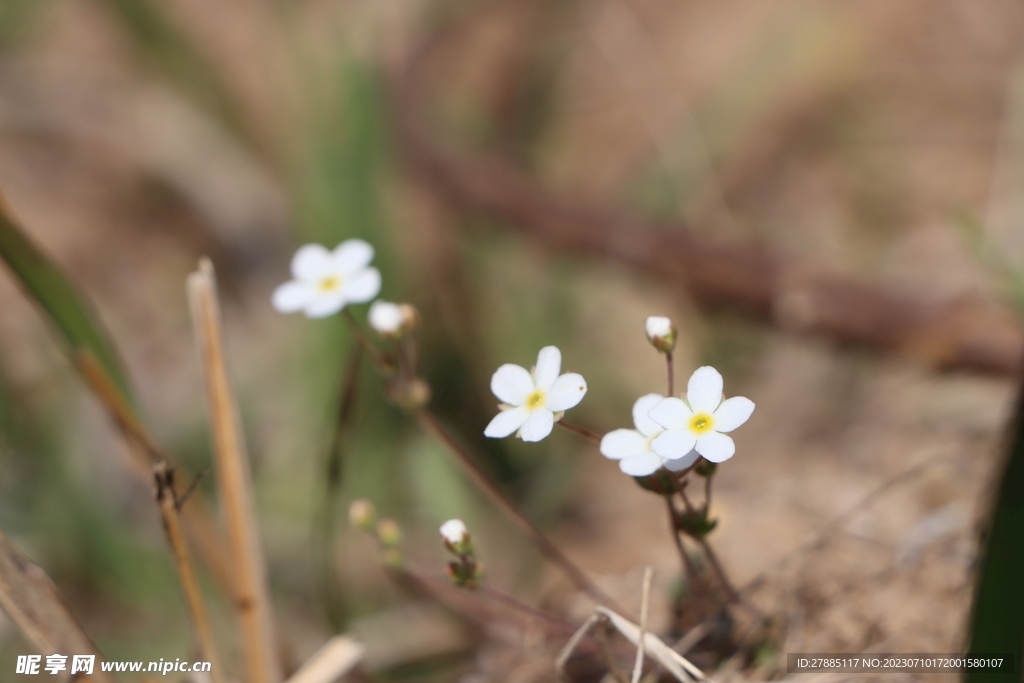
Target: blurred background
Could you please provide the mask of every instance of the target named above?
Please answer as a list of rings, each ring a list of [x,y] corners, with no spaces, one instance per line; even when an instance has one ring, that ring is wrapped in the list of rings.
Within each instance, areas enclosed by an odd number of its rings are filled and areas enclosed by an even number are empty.
[[[560,645],[500,623],[476,630],[461,615],[389,582],[372,541],[347,529],[346,503],[365,497],[404,527],[408,555],[439,576],[446,558],[436,528],[449,517],[463,517],[473,532],[490,581],[526,601],[582,621],[594,605],[572,589],[468,482],[439,445],[389,402],[372,367],[362,368],[353,418],[337,439],[342,463],[338,495],[327,496],[328,466],[351,339],[341,319],[313,320],[274,313],[269,298],[299,244],[361,237],[375,245],[385,299],[415,303],[422,315],[421,355],[435,410],[512,497],[621,603],[636,608],[644,565],[655,566],[651,624],[661,633],[686,630],[679,614],[680,568],[661,505],[585,441],[559,429],[539,444],[484,439],[482,431],[496,410],[488,379],[501,363],[531,364],[545,344],[562,348],[563,370],[583,373],[590,387],[573,420],[599,432],[630,426],[630,406],[640,394],[664,391],[663,359],[644,340],[644,317],[668,314],[678,325],[677,387],[702,363],[724,373],[726,394],[751,397],[758,410],[736,434],[737,454],[717,474],[715,546],[737,586],[761,579],[750,599],[772,619],[743,667],[753,677],[778,677],[780,652],[955,652],[963,648],[977,550],[975,530],[987,511],[1024,344],[1020,323],[1024,165],[1024,9],[1010,0],[722,0],[712,3],[653,0],[259,0],[0,0],[0,188],[27,231],[92,300],[122,351],[149,423],[163,445],[194,472],[210,465],[210,436],[183,282],[202,254],[213,258],[221,285],[230,369],[240,397],[286,665],[294,669],[333,632],[348,631],[367,644],[369,674],[380,681],[554,681],[550,658]],[[0,276],[0,527],[52,577],[107,659],[172,659],[194,653],[189,621],[149,486],[131,474],[118,437],[53,340],[51,328],[5,270]],[[215,627],[232,660],[237,653],[232,614],[209,581]],[[0,618],[0,670],[31,649],[11,624]],[[213,480],[197,490],[216,504]]]

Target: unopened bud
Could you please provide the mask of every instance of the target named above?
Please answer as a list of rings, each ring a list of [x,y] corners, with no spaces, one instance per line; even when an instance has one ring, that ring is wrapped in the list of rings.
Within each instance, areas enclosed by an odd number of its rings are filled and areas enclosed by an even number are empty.
[[[381,520],[377,525],[376,529],[378,538],[381,544],[388,548],[396,548],[401,545],[403,536],[399,525],[393,519],[387,518]]]
[[[695,471],[699,476],[707,478],[715,475],[718,464],[702,458],[698,465],[696,466]]]
[[[473,554],[473,549],[472,540],[464,522],[460,519],[451,519],[443,524],[439,530],[446,547],[454,554],[460,556],[468,556]]]
[[[645,322],[645,329],[647,337],[650,343],[659,351],[667,354],[672,352],[675,346],[677,338],[677,331],[673,323],[669,318],[662,316],[649,316]]]
[[[350,523],[356,528],[368,532],[372,531],[376,520],[376,512],[374,507],[368,500],[360,499],[352,502],[349,509],[349,517]]]
[[[390,386],[390,397],[392,401],[407,410],[414,411],[426,406],[430,399],[431,393],[429,385],[419,377],[408,380],[399,379]]]
[[[383,337],[392,338],[397,338],[415,329],[418,325],[419,315],[415,307],[409,304],[397,304],[377,299],[371,306],[368,313],[368,322],[371,328]]]

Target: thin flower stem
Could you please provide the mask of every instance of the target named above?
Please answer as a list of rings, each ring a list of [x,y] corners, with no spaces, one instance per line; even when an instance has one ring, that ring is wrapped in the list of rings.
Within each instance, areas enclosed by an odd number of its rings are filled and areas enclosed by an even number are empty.
[[[667,376],[668,396],[671,397],[675,395],[674,390],[674,371],[673,356],[671,352],[666,353]]]
[[[696,572],[691,559],[684,548],[680,534],[677,525],[677,512],[672,500],[671,496],[664,496],[668,512],[670,524],[670,532],[679,554],[684,569],[687,576],[688,583],[692,586],[696,576]]]
[[[560,420],[555,423],[570,431],[580,435],[596,444],[600,444],[602,437],[598,434],[586,428],[567,422],[563,420]]]
[[[601,590],[549,539],[534,525],[498,487],[494,481],[481,469],[469,454],[439,422],[431,412],[421,408],[415,414],[422,427],[445,445],[465,472],[479,489],[494,503],[503,510],[524,535],[551,561],[562,569],[574,584],[597,602],[603,604],[620,613],[624,613],[609,596]]]
[[[704,510],[705,516],[710,513],[710,509],[712,497],[712,482],[713,476],[709,476],[705,478],[705,493]]]
[[[730,597],[730,601],[736,602],[740,602],[740,597],[725,573],[724,569],[710,545],[703,536],[696,536],[695,540],[701,545],[703,551],[713,568],[721,583]],[[695,510],[690,501],[683,488],[679,487],[679,492],[689,513],[693,514]]]
[[[358,343],[363,349],[375,367],[385,375],[391,374],[391,369],[387,361],[379,349],[372,343],[359,323],[347,307],[341,310],[342,315],[348,323]]]

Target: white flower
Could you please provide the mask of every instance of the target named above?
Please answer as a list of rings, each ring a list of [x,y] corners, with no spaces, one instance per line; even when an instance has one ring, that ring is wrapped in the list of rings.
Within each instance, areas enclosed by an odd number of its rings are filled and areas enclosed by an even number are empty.
[[[294,279],[279,286],[273,293],[272,300],[274,308],[283,313],[304,312],[307,317],[314,318],[326,317],[340,311],[349,303],[364,303],[373,299],[380,292],[381,280],[380,272],[369,265],[374,255],[374,248],[363,240],[351,239],[343,242],[331,252],[319,244],[307,244],[298,249],[291,262],[291,271]]]
[[[677,336],[677,332],[675,327],[669,318],[662,316],[649,316],[645,322],[645,330],[648,340],[655,348],[664,353],[670,353],[674,348]]]
[[[555,415],[575,406],[581,401],[588,387],[582,375],[574,373],[559,374],[561,365],[561,353],[557,347],[549,346],[540,350],[535,368],[530,372],[518,365],[506,364],[499,367],[492,377],[491,384],[492,393],[504,403],[499,406],[502,410],[488,425],[484,433],[486,437],[499,438],[509,436],[518,430],[518,435],[525,441],[533,442],[541,440],[552,431]]]
[[[600,446],[600,452],[609,459],[618,460],[621,471],[631,476],[640,477],[652,474],[663,466],[673,471],[679,471],[685,469],[694,463],[700,455],[694,451],[679,459],[669,460],[655,453],[651,448],[651,442],[665,430],[648,416],[648,412],[665,398],[659,394],[649,394],[639,398],[634,404],[632,412],[636,429],[618,429],[603,435]]]
[[[469,534],[467,528],[462,520],[455,518],[448,521],[441,525],[440,530],[440,534],[447,542],[453,545],[461,544],[465,535]]]
[[[666,429],[651,442],[651,448],[660,456],[673,460],[685,457],[693,450],[711,462],[722,462],[732,457],[735,451],[735,443],[726,433],[732,431],[747,421],[755,407],[753,402],[743,397],[734,397],[723,401],[723,379],[719,372],[710,366],[703,366],[694,372],[688,382],[686,401],[674,397],[666,398],[656,404],[647,414],[655,422]]]
[[[397,304],[381,300],[377,300],[370,307],[368,314],[368,322],[371,328],[380,334],[386,336],[395,335],[400,329],[404,320],[404,316],[401,306]]]

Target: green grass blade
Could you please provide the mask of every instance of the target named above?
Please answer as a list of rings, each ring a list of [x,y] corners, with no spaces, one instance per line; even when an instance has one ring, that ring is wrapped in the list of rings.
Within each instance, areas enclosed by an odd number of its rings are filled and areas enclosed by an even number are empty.
[[[1024,636],[1024,392],[1019,400],[1010,453],[996,492],[997,498],[982,544],[972,617],[969,653],[979,655],[1014,653],[1016,668],[1015,673],[1001,673],[969,668],[964,678],[967,683],[981,683],[1022,680],[1021,653]]]
[[[84,355],[92,356],[119,390],[126,404],[135,405],[120,357],[106,329],[86,299],[80,295],[65,275],[29,238],[15,221],[8,206],[0,196],[0,256],[32,299],[37,303],[61,332],[68,346],[72,360]]]

